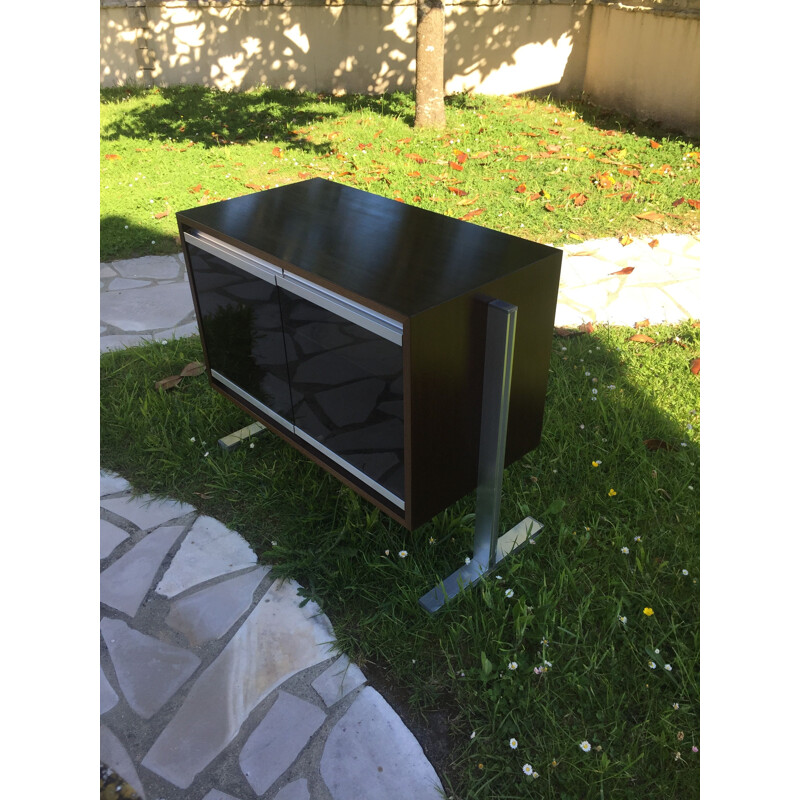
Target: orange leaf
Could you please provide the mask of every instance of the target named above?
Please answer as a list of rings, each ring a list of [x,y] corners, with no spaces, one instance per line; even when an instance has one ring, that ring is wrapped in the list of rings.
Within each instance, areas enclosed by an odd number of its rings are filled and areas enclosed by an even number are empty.
[[[657,239],[652,239],[648,244],[650,248],[655,248],[659,243]]]
[[[188,190],[191,193],[198,193],[203,190],[202,189],[202,185],[198,184],[197,186],[193,187]]]
[[[699,210],[700,206],[700,201],[698,200],[688,199],[687,202],[691,207]]]
[[[692,360],[690,364],[690,369],[693,374],[698,375],[700,374],[700,359],[699,357]]]
[[[543,196],[541,192],[537,192],[536,194],[530,194],[528,199],[532,201],[536,200]]]
[[[421,175],[419,171],[413,171],[407,174],[409,175],[407,176],[417,178],[421,177]]]
[[[406,138],[398,140],[397,139],[398,144],[406,144],[411,142],[411,138]]]
[[[658,212],[650,211],[635,215],[636,218],[644,220],[653,221],[659,220],[664,218],[664,215]]]
[[[631,167],[623,167],[619,169],[620,174],[629,177],[639,177],[640,175],[639,170]]]
[[[466,191],[456,187],[447,187],[449,191],[455,194],[460,197],[466,196],[467,192]]]
[[[624,236],[619,237],[619,240],[622,245],[622,246],[626,246],[632,243],[633,239],[627,234],[622,235]]]
[[[578,327],[581,332],[589,333],[590,334],[594,332],[594,327],[591,322],[585,322]]]
[[[644,334],[636,334],[629,338],[629,341],[648,343],[655,343],[654,339]]]
[[[544,205],[545,209],[549,212],[553,212],[556,210],[555,209],[550,203]]]
[[[517,193],[525,193],[526,189],[526,185],[524,184],[519,184],[514,191]]]
[[[156,219],[161,219],[168,216],[170,212],[159,212],[154,215],[155,220]]]
[[[652,171],[665,176],[670,176],[674,175],[671,167],[669,164],[665,164],[660,167],[656,168],[655,167]]]
[[[629,275],[634,271],[635,267],[626,267],[616,271],[609,274],[616,275]]]
[[[463,221],[468,221],[472,219],[485,211],[484,207],[469,212],[465,215],[460,218]]]
[[[599,187],[605,189],[609,188],[615,184],[615,179],[607,171],[602,173],[598,173],[590,177],[595,179]]]
[[[298,172],[298,177],[302,179],[306,179],[312,177],[312,173],[310,173],[302,171]]]
[[[491,151],[482,151],[471,155],[470,158],[474,160],[486,158],[492,154]]]
[[[570,199],[574,199],[574,203],[576,207],[581,207],[586,203],[588,198],[582,193],[574,193],[570,195]]]
[[[460,164],[464,164],[468,158],[467,154],[459,150],[454,151],[456,157],[456,161]]]
[[[634,328],[649,327],[650,323],[649,319],[645,319],[645,320],[638,322],[634,323]]]
[[[546,150],[551,153],[556,153],[561,151],[561,149],[562,149],[560,145],[552,144],[548,144]]]
[[[653,140],[651,138],[650,142],[650,146],[653,148],[657,148],[661,147],[661,145]]]
[[[452,169],[459,171],[463,171],[463,166],[457,162],[451,161],[450,160],[449,165]]]
[[[684,203],[684,200],[683,196],[672,203],[672,207],[676,207]]]
[[[116,160],[120,158],[120,156],[116,154],[106,154],[104,159],[111,160]]]
[[[633,193],[624,193],[620,195],[620,198],[623,202],[627,202],[631,200],[636,195]]]
[[[525,154],[520,154],[514,158],[514,160],[520,162],[529,160],[529,156]]]
[[[412,154],[408,154],[408,157],[418,163],[424,163],[425,159],[418,154],[414,153],[410,153]]]
[[[281,148],[276,146],[277,147],[274,147],[272,151],[272,155],[277,158],[282,158],[282,152]]]

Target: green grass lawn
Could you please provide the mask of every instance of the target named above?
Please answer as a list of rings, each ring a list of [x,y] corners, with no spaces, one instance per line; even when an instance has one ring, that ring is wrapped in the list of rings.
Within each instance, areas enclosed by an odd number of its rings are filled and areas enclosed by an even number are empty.
[[[339,644],[401,712],[440,772],[449,796],[463,800],[511,798],[694,798],[699,796],[699,378],[689,367],[699,355],[699,323],[644,328],[653,341],[632,341],[633,329],[606,326],[566,337],[554,332],[542,443],[504,473],[501,532],[530,514],[546,525],[536,542],[505,561],[499,572],[429,617],[417,599],[472,555],[475,496],[469,496],[411,534],[273,435],[263,434],[248,447],[222,452],[215,441],[252,421],[234,405],[211,390],[205,376],[187,377],[175,389],[158,392],[153,385],[203,357],[197,337],[113,352],[101,356],[101,465],[125,476],[137,490],[185,501],[239,531],[277,575],[294,578],[331,619]],[[321,176],[504,231],[558,245],[587,238],[699,231],[699,144],[588,107],[521,98],[449,98],[447,131],[414,131],[411,96],[333,98],[273,90],[233,94],[188,87],[156,90],[125,88],[101,92],[101,260],[177,251],[175,211],[312,176]]]
[[[129,87],[101,90],[100,196],[101,200],[101,261],[155,253],[178,252],[174,212],[310,177],[323,177],[516,235],[558,245],[595,237],[699,231],[699,143],[583,104],[559,104],[526,98],[459,95],[448,99],[445,131],[413,129],[413,97],[405,92],[378,97],[353,96],[336,97],[269,89],[231,94],[197,87],[142,89]]]
[[[340,645],[397,707],[427,746],[451,796],[459,798],[693,798],[699,792],[699,665],[699,379],[689,368],[699,353],[699,327],[690,323],[644,329],[655,343],[630,341],[633,329],[599,326],[593,333],[553,338],[543,438],[540,447],[505,471],[501,532],[529,514],[546,524],[537,541],[503,563],[500,571],[431,617],[418,606],[418,598],[471,555],[474,494],[410,534],[272,434],[264,434],[248,446],[226,453],[215,441],[251,421],[236,406],[211,390],[204,376],[184,378],[176,389],[158,392],[153,384],[203,356],[197,337],[108,353],[101,357],[101,464],[125,476],[136,489],[188,502],[240,532],[278,576],[294,577],[330,617]]]

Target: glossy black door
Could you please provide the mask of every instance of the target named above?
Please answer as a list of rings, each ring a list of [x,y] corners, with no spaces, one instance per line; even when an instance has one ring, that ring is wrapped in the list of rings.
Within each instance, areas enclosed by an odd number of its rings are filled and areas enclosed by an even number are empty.
[[[403,440],[403,395],[402,348],[362,326],[297,295],[281,285],[280,293],[295,425],[297,434],[305,434],[326,447],[336,456],[401,500],[404,498]]]
[[[271,276],[257,277],[219,257],[187,243],[200,313],[200,323],[208,355],[209,367],[232,384],[242,389],[288,422],[292,423],[292,410],[277,284]]]

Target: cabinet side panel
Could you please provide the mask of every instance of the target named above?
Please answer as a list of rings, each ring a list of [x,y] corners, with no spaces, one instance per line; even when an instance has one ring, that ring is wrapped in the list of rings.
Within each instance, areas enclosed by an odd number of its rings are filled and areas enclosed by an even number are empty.
[[[486,305],[475,297],[467,295],[412,318],[409,324],[409,350],[411,369],[406,389],[410,392],[410,465],[409,474],[411,499],[408,526],[412,529],[425,522],[472,490],[476,484],[484,351],[483,333],[486,325]]]
[[[518,306],[505,462],[507,467],[540,443],[562,254],[555,251],[551,256],[490,284],[475,292],[412,318],[409,329],[411,371],[408,386],[410,394],[410,462],[409,477],[411,502],[408,528],[416,528],[476,488],[477,479],[487,308],[487,300],[498,299]]]

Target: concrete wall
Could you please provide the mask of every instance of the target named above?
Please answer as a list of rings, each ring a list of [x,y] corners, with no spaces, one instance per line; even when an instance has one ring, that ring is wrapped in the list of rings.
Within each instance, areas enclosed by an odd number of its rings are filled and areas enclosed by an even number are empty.
[[[377,93],[414,89],[416,0],[100,0],[101,85],[108,86],[130,82],[163,85],[187,83],[214,86],[226,90],[268,85],[308,91]],[[699,128],[699,0],[628,0],[627,6],[602,0],[446,0],[445,89],[447,93],[470,91],[492,95],[540,90],[565,98],[586,91],[595,102],[688,129]]]

